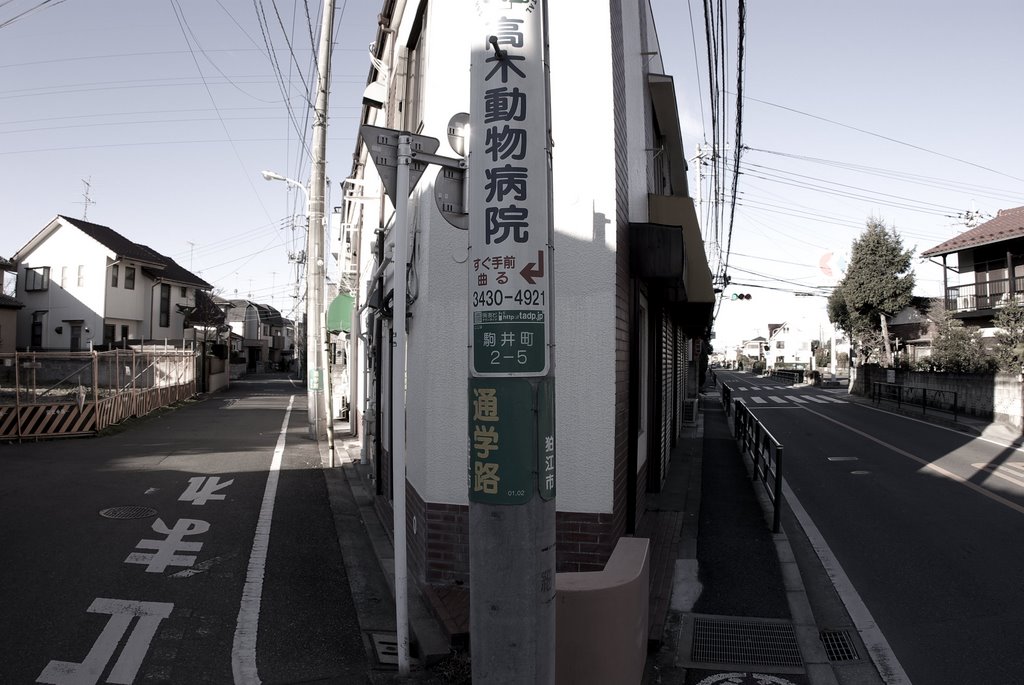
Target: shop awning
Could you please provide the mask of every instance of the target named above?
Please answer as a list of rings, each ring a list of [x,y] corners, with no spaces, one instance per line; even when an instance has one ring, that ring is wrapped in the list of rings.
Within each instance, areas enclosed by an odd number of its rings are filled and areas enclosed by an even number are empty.
[[[667,196],[650,194],[648,198],[649,220],[658,224],[681,227],[684,258],[684,270],[680,284],[671,289],[670,297],[679,316],[682,327],[691,336],[702,336],[710,332],[716,295],[712,283],[712,277],[705,254],[704,244],[692,198],[684,196]]]
[[[328,307],[327,316],[327,328],[330,333],[349,332],[351,328],[352,313],[354,304],[354,296],[343,293],[335,297]]]

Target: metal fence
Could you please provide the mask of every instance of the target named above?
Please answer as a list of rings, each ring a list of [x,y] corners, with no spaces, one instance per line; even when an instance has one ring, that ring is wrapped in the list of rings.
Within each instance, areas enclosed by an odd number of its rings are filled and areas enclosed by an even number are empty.
[[[951,413],[954,421],[958,419],[959,410],[958,401],[958,392],[951,390],[933,389],[929,388],[879,382],[872,382],[871,389],[871,398],[874,404],[879,404],[882,400],[895,402],[900,409],[905,405],[909,407],[920,407],[922,414],[926,414],[929,408]]]
[[[144,415],[156,409],[188,398],[196,393],[195,354],[189,351],[175,350],[129,350],[101,352],[29,352],[0,355],[0,440],[94,434],[129,417]]]
[[[805,373],[803,369],[776,369],[770,374],[771,378],[784,381],[796,385],[804,382],[804,377]]]
[[[741,455],[749,454],[753,462],[753,478],[762,482],[773,505],[772,531],[776,533],[780,532],[781,524],[782,487],[783,473],[783,447],[754,415],[742,400],[738,399],[735,402],[735,417],[734,421],[736,438],[739,444]]]

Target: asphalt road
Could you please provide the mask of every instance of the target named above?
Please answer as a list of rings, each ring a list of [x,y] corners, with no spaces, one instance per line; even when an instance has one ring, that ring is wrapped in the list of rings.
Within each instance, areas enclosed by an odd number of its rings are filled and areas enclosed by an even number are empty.
[[[284,682],[367,682],[368,665],[314,442],[306,440],[305,393],[284,378],[235,383],[230,391],[137,421],[118,433],[97,438],[0,445],[0,550],[0,604],[2,608],[0,678],[1,683],[228,683],[242,681]],[[100,511],[126,506],[149,508],[136,518],[106,518]]]
[[[785,447],[785,478],[869,610],[910,681],[928,685],[979,683],[1010,685],[1024,683],[1024,486],[1024,453],[1014,444],[995,442],[879,410],[851,399],[841,392],[810,388],[787,388],[777,381],[721,371],[718,380],[728,384]]]

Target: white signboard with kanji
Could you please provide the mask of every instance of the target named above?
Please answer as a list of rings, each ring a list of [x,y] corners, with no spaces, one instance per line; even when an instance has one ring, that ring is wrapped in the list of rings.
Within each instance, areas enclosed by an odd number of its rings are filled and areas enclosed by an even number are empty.
[[[469,187],[469,207],[471,347],[470,368],[472,376],[545,376],[550,368],[550,317],[551,305],[550,272],[551,228],[548,133],[543,30],[539,7],[534,0],[477,1],[476,5],[481,21],[473,40],[472,63]]]

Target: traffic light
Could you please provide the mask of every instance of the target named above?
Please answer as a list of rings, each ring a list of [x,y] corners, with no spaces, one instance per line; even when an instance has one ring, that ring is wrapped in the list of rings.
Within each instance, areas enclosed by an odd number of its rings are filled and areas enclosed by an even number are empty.
[[[731,298],[733,300],[751,300],[751,294],[747,293],[732,293]]]

